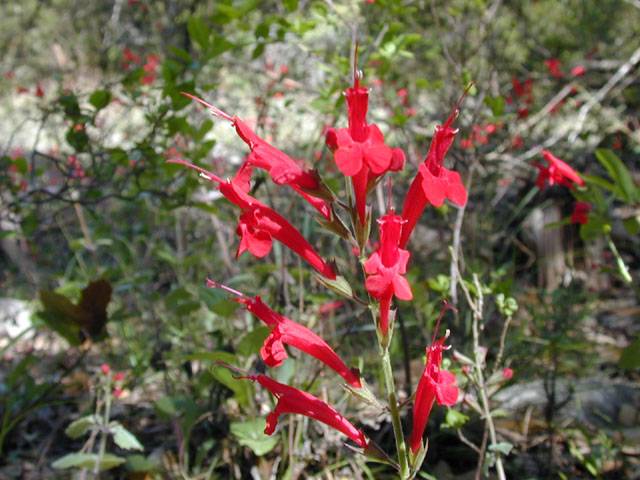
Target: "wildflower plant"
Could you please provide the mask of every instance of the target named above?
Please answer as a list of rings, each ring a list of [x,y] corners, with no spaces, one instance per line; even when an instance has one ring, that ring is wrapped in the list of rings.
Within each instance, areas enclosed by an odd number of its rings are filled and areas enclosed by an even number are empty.
[[[466,205],[467,193],[458,173],[444,167],[444,158],[458,131],[452,127],[464,94],[443,126],[437,127],[427,156],[416,172],[399,215],[391,203],[392,182],[388,178],[389,196],[386,213],[377,220],[379,234],[376,249],[369,247],[374,215],[367,197],[386,176],[405,169],[405,156],[401,149],[388,146],[379,127],[367,121],[369,89],[362,85],[357,65],[357,46],[351,86],[345,92],[348,115],[348,126],[327,129],[326,143],[336,167],[346,182],[346,198],[339,198],[327,185],[316,170],[304,167],[260,137],[241,119],[230,115],[189,93],[185,94],[209,109],[213,115],[228,120],[251,151],[231,179],[223,179],[200,166],[181,159],[169,159],[169,163],[180,163],[198,171],[229,201],[241,210],[236,233],[240,238],[237,257],[246,251],[259,258],[268,254],[275,239],[313,267],[316,278],[321,284],[352,301],[366,305],[371,313],[377,336],[386,400],[379,401],[358,369],[349,368],[330,345],[310,329],[274,311],[257,296],[252,296],[223,285],[218,279],[207,279],[207,287],[223,289],[271,329],[259,353],[267,366],[277,368],[287,356],[287,346],[301,351],[326,365],[345,381],[345,389],[359,401],[373,406],[390,415],[395,439],[396,453],[386,452],[336,409],[310,393],[276,381],[268,375],[250,373],[231,365],[222,364],[233,372],[237,381],[252,380],[276,396],[277,405],[267,418],[265,433],[270,435],[275,431],[280,415],[287,413],[304,415],[338,430],[357,445],[353,449],[372,459],[393,465],[402,479],[415,478],[426,455],[428,442],[422,440],[433,404],[452,406],[457,402],[459,393],[454,374],[441,368],[443,353],[451,347],[445,343],[449,336],[448,330],[439,340],[436,325],[431,345],[426,346],[426,363],[416,391],[409,400],[413,401],[413,426],[408,436],[402,422],[403,411],[410,403],[400,404],[397,398],[389,346],[394,333],[395,301],[409,302],[413,297],[412,287],[405,276],[412,255],[407,246],[419,218],[428,205],[440,207],[446,198],[458,206]],[[266,170],[274,184],[291,188],[320,213],[315,217],[324,229],[344,239],[359,257],[364,283],[359,288],[349,284],[334,262],[324,259],[294,226],[280,214],[251,195],[251,177],[255,168]],[[450,306],[446,305],[439,319]]]

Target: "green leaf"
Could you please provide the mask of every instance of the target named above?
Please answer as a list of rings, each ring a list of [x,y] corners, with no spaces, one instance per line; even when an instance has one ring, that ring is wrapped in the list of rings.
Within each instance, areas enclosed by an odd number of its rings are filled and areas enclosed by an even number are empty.
[[[117,424],[112,430],[113,438],[114,442],[121,448],[129,450],[144,450],[143,446],[134,435],[130,432],[121,424]]]
[[[514,446],[511,443],[507,442],[499,442],[494,444],[489,445],[488,450],[492,452],[499,452],[503,454],[504,455],[508,455]]]
[[[585,225],[581,225],[580,230],[580,237],[585,241],[590,241],[608,232],[609,225],[604,219],[597,217],[591,216],[588,221]]]
[[[98,454],[75,453],[71,453],[53,462],[52,466],[57,469],[78,468],[86,468],[90,469],[95,467],[98,458]],[[118,466],[125,462],[125,459],[108,453],[103,455],[99,468],[102,471]]]
[[[205,23],[201,18],[197,17],[191,17],[188,21],[187,26],[189,35],[192,40],[196,43],[205,51],[207,51],[209,47],[209,29]]]
[[[264,432],[266,425],[266,418],[260,417],[244,422],[237,422],[231,423],[230,428],[231,432],[236,438],[240,445],[249,447],[257,456],[261,456],[271,451],[279,443],[279,436],[267,436]]]
[[[298,0],[282,0],[282,3],[285,8],[290,12],[291,12],[296,10],[298,6]]]
[[[505,106],[505,101],[503,97],[499,96],[495,97],[486,97],[485,100],[486,105],[491,109],[494,116],[497,117],[501,116],[504,110]]]
[[[633,182],[631,174],[624,164],[613,151],[605,149],[600,149],[595,152],[598,159],[607,170],[614,183],[620,188],[620,198],[626,202],[633,202],[640,200],[640,192]]]
[[[92,414],[80,418],[72,422],[65,430],[65,434],[69,437],[74,439],[79,437],[86,433],[89,429],[95,425],[99,425],[99,418],[96,414]]]
[[[619,361],[619,365],[621,369],[628,370],[632,370],[640,366],[640,336],[623,350]]]
[[[236,352],[243,357],[247,357],[254,353],[258,353],[264,341],[271,331],[269,327],[265,326],[259,326],[252,331],[246,334],[238,343],[236,348]]]
[[[460,428],[468,421],[470,417],[466,415],[459,411],[453,409],[449,409],[446,414],[445,421],[446,425],[452,428],[456,429]]]
[[[173,46],[168,46],[168,49],[170,53],[171,53],[178,58],[190,64],[192,61],[192,59],[189,53],[185,50],[181,48]]]
[[[127,456],[126,461],[125,467],[128,471],[133,472],[153,472],[158,470],[161,468],[161,464],[157,461],[152,460],[147,458],[143,455],[137,454]]]
[[[104,90],[97,90],[90,96],[89,101],[96,109],[96,110],[100,110],[105,107],[109,104],[112,98],[111,92]]]
[[[639,234],[640,232],[640,222],[637,217],[631,217],[624,220],[623,219],[623,224],[626,230],[629,234],[634,236]]]
[[[19,157],[12,160],[12,164],[16,167],[21,174],[23,174],[27,173],[29,167],[28,164],[27,160],[23,157]]]
[[[211,311],[223,317],[228,317],[239,308],[240,305],[236,302],[228,300],[225,294],[218,289],[209,288],[205,286],[201,286],[199,290],[200,297]]]
[[[207,56],[207,60],[220,55],[228,50],[232,49],[235,45],[222,36],[220,35],[214,35],[213,46],[211,50],[209,55]]]

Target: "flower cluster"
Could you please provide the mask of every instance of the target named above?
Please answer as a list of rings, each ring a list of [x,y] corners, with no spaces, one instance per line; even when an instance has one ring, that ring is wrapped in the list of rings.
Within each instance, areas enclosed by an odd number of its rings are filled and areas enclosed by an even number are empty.
[[[365,275],[364,290],[369,296],[382,358],[388,358],[388,347],[393,331],[393,299],[407,301],[413,298],[412,288],[405,277],[411,256],[407,246],[412,233],[427,205],[441,207],[446,198],[459,207],[467,203],[467,191],[458,172],[445,167],[444,161],[458,131],[452,125],[458,114],[458,108],[469,89],[464,93],[444,124],[437,126],[427,156],[419,166],[409,189],[400,216],[391,205],[391,184],[389,180],[389,202],[386,213],[378,219],[379,237],[375,250],[367,252],[372,213],[366,197],[387,173],[399,171],[405,167],[405,156],[401,149],[387,146],[381,128],[367,120],[369,90],[360,84],[360,76],[354,67],[354,83],[345,93],[348,112],[348,126],[341,128],[328,128],[326,135],[326,145],[332,153],[332,160],[348,183],[348,201],[342,202],[326,185],[316,170],[306,168],[256,134],[245,122],[190,94],[185,94],[207,108],[214,115],[230,122],[250,151],[232,178],[223,179],[203,168],[175,156],[167,161],[182,164],[194,169],[213,184],[227,200],[240,209],[236,234],[240,237],[237,256],[247,250],[260,259],[268,254],[275,238],[319,272],[317,278],[325,285],[351,299],[360,300],[333,264],[327,263],[306,239],[288,220],[250,194],[252,173],[255,168],[265,170],[275,185],[291,188],[317,211],[319,224],[347,239],[360,257]],[[207,283],[210,288],[221,288],[236,296],[235,300],[269,327],[270,331],[259,352],[266,366],[277,367],[288,357],[287,348],[297,349],[327,366],[345,380],[347,390],[361,400],[370,401],[373,397],[359,371],[348,367],[329,344],[309,328],[278,313],[266,305],[259,296],[251,297],[208,278]],[[440,368],[448,332],[438,341],[434,332],[432,344],[427,350],[426,365],[416,392],[413,413],[413,429],[408,441],[411,448],[407,459],[401,422],[393,422],[399,456],[397,468],[406,474],[410,469],[414,476],[426,452],[422,438],[433,404],[454,405],[459,394],[454,374]],[[269,390],[277,399],[277,405],[267,418],[266,434],[274,433],[279,415],[286,413],[301,414],[324,423],[341,432],[371,455],[380,453],[368,437],[331,406],[306,392],[278,382],[266,375],[251,374],[228,365],[223,365],[241,374],[238,379],[249,379]],[[389,391],[390,411],[396,416],[399,409],[394,395]],[[352,220],[350,230],[339,216],[345,210]]]

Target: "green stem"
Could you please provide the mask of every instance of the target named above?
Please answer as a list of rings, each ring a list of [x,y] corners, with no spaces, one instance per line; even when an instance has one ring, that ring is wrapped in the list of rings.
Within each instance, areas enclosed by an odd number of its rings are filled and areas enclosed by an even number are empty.
[[[381,359],[383,370],[385,385],[388,395],[389,410],[391,415],[398,457],[398,461],[400,469],[400,477],[402,480],[409,478],[409,471],[408,466],[406,445],[396,395],[393,374],[389,352],[387,347],[381,347]]]
[[[616,263],[619,271],[626,283],[631,284],[633,283],[632,277],[630,275],[627,267],[620,255],[610,235],[608,234],[605,236],[607,237],[608,245],[612,253],[616,259]]]
[[[104,386],[105,404],[103,420],[98,455],[94,469],[94,474],[99,477],[100,467],[106,451],[106,447],[110,418],[110,410],[112,397],[111,396],[111,377],[110,373],[106,373],[106,385]]]

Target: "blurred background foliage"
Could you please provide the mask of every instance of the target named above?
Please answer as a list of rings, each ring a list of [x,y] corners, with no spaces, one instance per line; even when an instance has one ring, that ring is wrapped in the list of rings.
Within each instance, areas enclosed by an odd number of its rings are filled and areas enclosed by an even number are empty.
[[[603,234],[611,235],[633,278],[638,277],[638,198],[602,197],[608,228],[586,236],[567,220],[573,202],[567,189],[537,190],[532,162],[547,148],[581,172],[619,182],[594,156],[596,149],[610,149],[626,166],[631,188],[638,183],[640,144],[639,5],[636,0],[519,2],[492,0],[261,1],[24,0],[0,4],[0,96],[0,240],[0,282],[5,313],[0,382],[0,463],[4,477],[65,478],[67,471],[52,469],[52,462],[84,444],[63,434],[69,422],[94,409],[100,363],[127,374],[111,414],[136,434],[145,451],[133,455],[116,440],[109,449],[128,461],[112,471],[115,478],[336,478],[383,478],[391,473],[347,452],[339,436],[295,416],[273,439],[262,435],[269,396],[209,365],[218,360],[256,371],[264,369],[256,354],[268,331],[220,292],[204,287],[207,276],[262,299],[269,305],[320,333],[377,388],[375,334],[367,311],[326,291],[291,253],[276,244],[265,263],[245,254],[235,262],[237,210],[193,172],[165,161],[174,157],[198,164],[223,177],[232,176],[248,151],[224,119],[214,118],[179,92],[192,93],[246,122],[273,145],[317,170],[344,199],[344,186],[323,143],[326,127],[347,125],[342,91],[351,84],[352,47],[359,41],[363,83],[371,88],[369,121],[380,125],[388,144],[407,153],[407,167],[393,179],[393,202],[399,209],[418,164],[427,153],[434,126],[443,123],[468,83],[476,82],[456,121],[459,132],[446,162],[462,174],[471,196],[464,212],[448,206],[427,210],[410,244],[413,302],[398,305],[401,323],[392,348],[405,401],[417,383],[442,298],[457,304],[460,313],[449,325],[455,350],[471,355],[471,312],[452,280],[450,245],[458,252],[463,277],[473,290],[472,274],[477,274],[486,299],[482,344],[488,348],[487,362],[494,361],[505,319],[514,316],[499,366],[515,370],[497,401],[500,437],[514,447],[505,464],[512,478],[620,478],[638,471],[638,360],[629,349],[623,366],[618,358],[640,332],[637,287],[619,277]],[[465,443],[483,444],[482,422],[470,406],[461,404],[430,426],[431,447],[422,478],[450,478],[476,469],[478,454]],[[356,257],[347,244],[325,234],[298,198],[258,176],[253,193],[282,213],[364,294]],[[322,393],[384,446],[393,444],[388,418],[368,415],[307,357],[293,355],[272,375],[292,385]],[[377,217],[387,208],[381,188],[370,196]],[[588,395],[608,391],[603,403],[617,407],[598,417],[604,407]],[[504,311],[505,296],[518,301],[517,313]],[[518,392],[531,392],[535,401],[518,401]],[[104,290],[86,289],[102,278]],[[113,292],[104,308],[105,283]],[[460,364],[448,367],[462,376]]]

